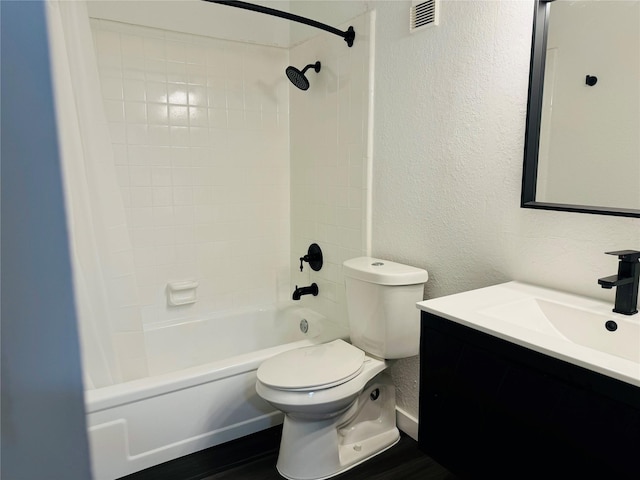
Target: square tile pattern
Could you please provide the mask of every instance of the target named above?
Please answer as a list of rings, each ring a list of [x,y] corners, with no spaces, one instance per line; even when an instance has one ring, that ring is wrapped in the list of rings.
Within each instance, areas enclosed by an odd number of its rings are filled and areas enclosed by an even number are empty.
[[[91,22],[103,100],[113,146],[116,175],[124,206],[131,243],[143,329],[174,324],[240,308],[259,307],[290,299],[294,286],[318,283],[321,293],[316,298],[304,297],[302,302],[335,320],[346,322],[342,261],[366,253],[367,141],[369,118],[369,18],[366,14],[352,22],[362,39],[349,49],[330,34],[321,34],[289,50],[180,33],[92,18]],[[139,350],[146,338],[139,332],[117,332],[117,356],[137,360],[123,364],[123,378],[130,379],[145,376],[144,359]],[[193,279],[199,283],[196,304],[168,307],[166,299],[166,283]],[[290,64],[300,67],[320,59],[322,72],[307,71],[311,86],[305,93],[290,85],[283,71]],[[325,263],[321,272],[299,271],[299,259],[314,241],[323,247]]]

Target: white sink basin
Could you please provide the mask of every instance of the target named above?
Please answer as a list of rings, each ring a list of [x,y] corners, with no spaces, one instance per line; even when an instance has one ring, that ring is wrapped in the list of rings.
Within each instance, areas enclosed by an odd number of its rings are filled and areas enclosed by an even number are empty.
[[[605,315],[539,298],[531,298],[485,309],[478,313],[508,322],[516,318],[522,320],[526,319],[526,327],[545,334],[563,338],[571,342],[636,362],[640,364],[640,324],[612,314]]]
[[[420,309],[532,349],[621,380],[640,386],[640,313],[632,317],[611,312],[612,304],[579,296],[516,282],[503,284],[417,303]]]

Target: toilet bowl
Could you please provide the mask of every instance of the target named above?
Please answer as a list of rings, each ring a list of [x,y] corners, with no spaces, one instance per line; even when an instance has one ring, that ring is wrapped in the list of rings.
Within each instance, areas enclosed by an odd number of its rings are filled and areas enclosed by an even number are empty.
[[[427,279],[427,272],[417,268],[369,257],[362,257],[344,262],[351,343],[340,340],[284,352],[263,362],[257,370],[256,392],[265,400],[285,414],[277,468],[283,477],[293,480],[318,480],[332,477],[349,469],[393,446],[400,439],[395,419],[395,389],[390,379],[384,372],[392,360],[417,354],[419,334],[419,315],[414,303],[422,299],[422,286]]]
[[[292,350],[276,356],[262,363],[257,372],[256,390],[261,397],[286,414],[300,418],[317,419],[331,418],[341,414],[349,407],[371,379],[388,367],[386,361],[366,356],[364,352],[342,340],[336,340],[329,343]]]
[[[264,362],[258,369],[256,391],[260,396],[285,414],[282,439],[276,468],[283,477],[294,480],[329,478],[347,470],[396,443],[400,438],[395,423],[395,392],[390,380],[381,373],[389,366],[386,361],[365,355],[363,351],[341,340],[337,340],[326,344],[308,347],[284,353]],[[301,374],[294,382],[290,370],[280,368],[283,363],[300,367],[295,369]],[[306,367],[310,375],[301,375]],[[314,357],[307,363],[299,360]],[[279,369],[282,374],[280,379],[276,373]],[[323,363],[324,369],[315,368]]]

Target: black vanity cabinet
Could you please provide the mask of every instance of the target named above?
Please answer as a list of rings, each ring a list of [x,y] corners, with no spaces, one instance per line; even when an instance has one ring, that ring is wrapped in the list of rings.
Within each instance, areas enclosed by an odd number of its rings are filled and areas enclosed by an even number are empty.
[[[534,351],[423,311],[421,321],[420,367],[419,445],[422,450],[460,478],[485,479],[640,479],[640,388]]]

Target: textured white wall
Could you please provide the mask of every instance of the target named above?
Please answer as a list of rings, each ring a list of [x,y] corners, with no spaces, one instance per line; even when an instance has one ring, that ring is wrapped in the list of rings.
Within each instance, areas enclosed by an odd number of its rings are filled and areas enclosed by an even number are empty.
[[[605,299],[613,303],[613,292],[600,289],[596,278],[616,272],[616,259],[602,252],[622,248],[640,248],[640,222],[636,219],[520,209],[520,197],[533,1],[441,1],[441,26],[412,34],[407,31],[409,1],[377,2],[374,147],[373,170],[373,254],[428,269],[430,278],[424,291],[428,299],[514,279]],[[397,362],[392,371],[398,390],[398,404],[414,415],[418,408],[418,357]]]

